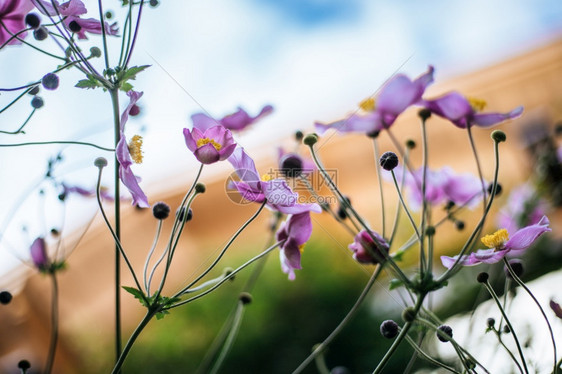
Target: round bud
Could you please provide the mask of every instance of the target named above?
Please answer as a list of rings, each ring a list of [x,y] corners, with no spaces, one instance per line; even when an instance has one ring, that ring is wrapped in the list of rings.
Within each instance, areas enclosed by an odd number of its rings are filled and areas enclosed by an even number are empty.
[[[451,339],[453,336],[452,328],[450,326],[446,325],[442,325],[438,327],[438,330],[442,332],[442,333],[436,332],[437,338],[442,342],[447,342],[450,340],[443,336],[443,333]]]
[[[251,294],[246,292],[242,292],[239,296],[239,300],[243,303],[242,304],[246,305],[252,302],[252,298]]]
[[[523,275],[524,269],[523,263],[521,260],[517,259],[512,259],[514,260],[509,260],[509,264],[511,267],[516,276],[519,278]],[[508,278],[513,279],[513,278],[507,267],[508,266],[504,266],[504,270]]]
[[[406,322],[412,322],[414,321],[416,317],[416,313],[414,308],[412,307],[408,307],[404,309],[402,313],[402,319]]]
[[[455,208],[456,203],[454,201],[450,200],[448,200],[444,208],[446,210],[451,210],[454,206]]]
[[[34,86],[29,92],[28,90],[28,94],[33,96],[38,94],[40,89],[39,85]]]
[[[233,271],[233,268],[229,267],[228,267],[223,270],[223,275],[224,277],[228,277]],[[234,281],[235,279],[235,275],[232,276],[227,279],[230,281]]]
[[[393,152],[385,152],[380,158],[379,160],[380,166],[384,169],[388,171],[393,170],[397,165],[398,167],[398,156]]]
[[[423,120],[421,121],[425,121],[431,117],[431,112],[429,109],[425,108],[424,108],[420,110],[419,109],[418,116]]]
[[[506,325],[508,324],[504,325],[503,330],[503,332],[507,334],[511,332],[511,331],[508,325]]]
[[[149,3],[150,6],[153,7],[153,8],[158,6],[159,5],[159,1],[157,0],[150,0]]]
[[[426,234],[427,236],[431,236],[435,235],[436,230],[434,226],[428,226],[426,229]]]
[[[6,291],[2,291],[1,293],[0,291],[0,304],[6,305],[10,303],[12,299],[12,295],[10,292]]]
[[[501,184],[497,183],[496,185],[495,196],[499,196],[500,195],[502,191],[502,187]],[[492,194],[493,183],[488,186],[487,192],[490,194]]]
[[[108,20],[113,18],[113,13],[111,11],[107,11],[105,14],[105,18],[108,19]]]
[[[97,58],[101,57],[102,53],[100,49],[100,48],[94,46],[90,48],[90,53],[91,57],[93,57]]]
[[[138,105],[134,104],[129,111],[129,115],[132,116],[137,116],[140,112],[140,107]]]
[[[371,132],[370,132],[366,134],[369,138],[375,139],[380,135],[380,131],[376,130]]]
[[[57,75],[53,73],[49,73],[45,75],[44,75],[41,81],[42,84],[45,89],[50,90],[54,90],[58,88],[59,84],[59,79]]]
[[[41,22],[40,18],[37,14],[33,13],[30,13],[26,15],[25,19],[25,23],[30,27],[34,29],[36,29],[40,26]]]
[[[318,142],[318,137],[317,135],[313,133],[314,134],[310,134],[306,135],[303,139],[303,142],[305,145],[312,146]]]
[[[53,227],[50,231],[51,235],[54,237],[58,237],[60,235],[60,231],[58,229],[54,228]]]
[[[486,283],[488,281],[489,275],[487,272],[482,272],[478,274],[476,280],[480,283]]]
[[[26,360],[22,360],[18,362],[18,368],[23,370],[27,370],[31,368],[30,362]]]
[[[36,40],[40,41],[44,40],[48,37],[49,33],[46,27],[44,26],[40,26],[40,27],[33,31],[33,35]]]
[[[110,76],[115,75],[116,72],[115,71],[113,68],[109,68],[104,71],[105,75]]]
[[[465,225],[464,221],[457,220],[456,222],[455,220],[455,225],[456,229],[460,231],[464,230],[465,226]]]
[[[330,374],[350,374],[350,372],[346,367],[342,366],[335,366],[330,372]]]
[[[195,192],[198,193],[204,193],[206,190],[205,184],[198,182],[195,186]]]
[[[34,96],[31,101],[31,105],[34,109],[38,109],[44,106],[44,101],[41,97],[37,96]]]
[[[493,318],[488,318],[486,322],[488,327],[490,328],[494,327],[495,323],[495,319]]]
[[[386,320],[381,323],[380,327],[380,331],[383,336],[388,339],[394,339],[398,334],[399,327],[397,323],[395,321],[391,320]]]
[[[299,130],[297,130],[294,135],[297,142],[303,141],[302,140],[304,136],[303,132]]]
[[[409,149],[414,149],[416,146],[416,142],[414,140],[410,139],[409,138],[406,142],[406,147]]]
[[[505,142],[506,140],[506,133],[500,130],[494,130],[491,134],[491,138],[496,142],[498,143]]]
[[[162,202],[157,202],[153,207],[153,214],[156,219],[161,220],[168,218],[170,212],[170,208],[166,203]]]
[[[99,157],[95,159],[94,164],[96,167],[101,168],[102,168],[108,165],[108,160],[103,157]]]
[[[281,170],[284,175],[288,177],[294,178],[300,176],[303,170],[303,162],[302,158],[297,155],[293,154],[287,154],[281,158],[280,163]]]
[[[77,22],[78,21],[72,20],[68,25],[69,30],[74,33],[77,33],[81,31],[82,29],[81,25]]]
[[[186,215],[185,213],[185,207],[184,207],[177,211],[176,215],[179,221],[183,221],[187,222],[191,220],[193,216],[193,212],[191,208],[190,207]]]

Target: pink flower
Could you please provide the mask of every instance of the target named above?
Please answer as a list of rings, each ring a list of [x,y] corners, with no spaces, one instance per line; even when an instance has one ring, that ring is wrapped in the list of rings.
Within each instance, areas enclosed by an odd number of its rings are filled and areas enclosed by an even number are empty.
[[[376,99],[370,98],[361,102],[360,107],[364,112],[360,114],[353,114],[345,119],[327,124],[315,123],[316,130],[320,135],[332,128],[340,132],[356,132],[373,133],[390,127],[395,121],[399,115],[412,105],[419,103],[428,85],[433,82],[433,76],[434,68],[429,66],[428,71],[413,81],[405,75],[399,74],[393,77],[382,87],[378,96]]]
[[[347,247],[354,253],[353,258],[360,263],[373,264],[383,263],[389,250],[389,245],[384,238],[377,233],[371,230],[371,235],[365,230],[361,230],[355,237],[353,243]],[[372,235],[376,240],[376,244],[373,240]],[[372,254],[376,255],[374,258]]]
[[[192,130],[185,128],[183,132],[188,149],[193,152],[196,158],[203,164],[210,164],[227,159],[234,152],[236,145],[230,131],[224,127],[219,125],[202,130],[196,122]]]
[[[42,271],[46,271],[50,265],[50,261],[47,255],[46,246],[45,241],[43,237],[39,237],[35,239],[30,248],[30,252],[33,263],[38,270]]]
[[[24,19],[27,13],[33,9],[33,6],[29,0],[0,0],[0,20],[4,26],[0,25],[0,46],[7,42],[12,36],[12,34],[18,33],[26,28]],[[20,44],[21,42],[14,38],[7,44]],[[27,33],[23,33],[18,36],[23,39]]]
[[[286,152],[283,148],[279,147],[278,152],[279,168],[282,174],[288,177],[296,177],[313,173],[317,169],[315,164],[311,159],[305,158],[296,153],[292,152]]]
[[[288,274],[290,280],[295,280],[295,275],[294,270],[301,269],[301,255],[303,247],[310,237],[312,232],[312,225],[309,210],[302,213],[290,215],[285,222],[282,223],[276,235],[278,241],[285,241],[281,246],[280,255],[281,266],[284,273]]]
[[[473,125],[481,127],[490,127],[506,120],[519,117],[523,111],[523,107],[520,106],[507,113],[481,113],[487,103],[478,99],[468,99],[457,92],[451,92],[436,99],[423,101],[423,105],[433,113],[447,119],[460,128],[466,128]]]
[[[513,256],[521,256],[543,233],[551,231],[548,218],[544,215],[537,224],[527,226],[515,232],[511,237],[506,229],[497,230],[494,234],[484,236],[481,241],[490,249],[481,249],[471,254],[462,256],[459,264],[465,266],[470,266],[485,263],[489,264],[498,262],[503,259],[506,255]],[[455,257],[441,256],[441,261],[446,268],[451,268],[459,257]]]
[[[240,107],[238,107],[237,111],[224,117],[220,120],[216,120],[203,113],[197,113],[191,116],[192,121],[195,127],[199,128],[202,131],[218,125],[220,125],[232,131],[239,131],[244,129],[273,112],[273,107],[270,105],[265,105],[256,116],[250,116],[245,110]]]

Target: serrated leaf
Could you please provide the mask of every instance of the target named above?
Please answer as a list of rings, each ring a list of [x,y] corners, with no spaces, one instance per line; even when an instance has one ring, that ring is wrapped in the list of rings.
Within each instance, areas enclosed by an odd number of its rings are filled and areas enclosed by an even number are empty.
[[[134,296],[135,298],[139,300],[142,305],[146,307],[147,306],[145,301],[144,294],[139,290],[133,287],[122,286],[123,289]]]
[[[143,65],[141,66],[134,66],[127,69],[119,72],[117,76],[119,80],[124,82],[131,79],[136,79],[136,75],[151,66],[149,65]]]
[[[157,320],[161,320],[162,319],[168,314],[170,314],[170,312],[166,310],[162,310],[164,311],[161,311],[155,314]]]
[[[122,91],[127,92],[128,92],[133,89],[133,87],[130,83],[126,82],[125,82],[121,84],[119,89]]]
[[[101,83],[93,76],[91,75],[87,75],[88,79],[79,80],[75,86],[76,87],[80,88],[93,89],[98,87],[102,87]]]
[[[389,290],[392,290],[397,288],[403,285],[404,284],[401,280],[397,279],[391,279],[389,283]]]

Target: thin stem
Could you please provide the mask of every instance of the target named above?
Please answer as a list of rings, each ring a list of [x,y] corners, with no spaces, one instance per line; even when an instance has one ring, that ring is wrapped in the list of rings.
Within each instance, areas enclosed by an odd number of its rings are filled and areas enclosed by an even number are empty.
[[[357,312],[383,269],[383,265],[379,264],[375,269],[371,277],[351,309],[340,323],[322,343],[318,344],[311,354],[293,371],[293,374],[297,374],[302,372],[314,359],[318,355],[324,351],[339,334],[355,315]]]
[[[129,49],[125,64],[124,63],[124,68],[127,68],[128,65],[132,55],[136,42],[138,34],[140,27],[140,22],[142,14],[143,4],[144,6],[144,0],[141,0],[140,3],[139,8],[135,29],[134,35]]]
[[[471,147],[476,163],[479,176],[481,183],[483,198],[483,212],[485,215],[486,209],[486,204],[485,199],[486,193],[486,189],[483,176],[481,165],[476,148],[472,134],[471,129],[472,126],[469,124],[467,127],[467,131]]]
[[[523,374],[523,370],[521,366],[514,355],[511,351],[505,344],[502,339],[499,331],[494,328],[492,328],[500,344],[505,350],[511,358],[518,368],[519,372]]]
[[[548,327],[553,347],[553,363],[554,361],[553,372],[556,374],[557,372],[557,356],[555,339],[551,325],[549,322],[545,312],[536,298],[530,290],[518,276],[513,269],[511,265],[508,260],[504,256],[504,262],[511,276],[521,287],[525,289],[525,290],[533,300],[539,309]]]
[[[7,110],[9,108],[25,95],[33,89],[33,87],[28,87],[25,91],[20,94],[13,100],[10,103],[0,110],[0,114]],[[4,132],[3,130],[2,132]]]
[[[66,61],[66,58],[55,55],[48,52],[38,47],[33,45],[17,36],[10,31],[0,19],[0,24],[4,30],[8,32],[11,36],[19,41],[24,44],[42,53],[51,57],[59,60]]]
[[[421,185],[422,197],[422,206],[420,236],[421,234],[420,243],[420,278],[423,279],[425,269],[424,265],[425,259],[425,237],[428,209],[428,204],[426,196],[427,186],[428,153],[428,147],[426,125],[426,120],[422,119],[421,128],[422,126],[422,181]],[[431,267],[432,259],[429,255],[427,266],[428,275],[431,273]]]
[[[240,301],[237,306],[236,311],[232,320],[232,325],[229,333],[227,337],[220,353],[215,364],[209,373],[216,374],[219,370],[224,360],[228,354],[234,342],[240,327],[243,317],[245,309],[244,303]]]
[[[38,145],[59,144],[63,144],[82,145],[96,148],[105,151],[114,153],[115,149],[103,147],[92,143],[76,141],[42,141],[40,142],[27,142],[23,143],[5,144],[0,144],[0,147],[8,147],[29,146]]]
[[[20,133],[26,133],[22,131],[23,129],[28,123],[34,114],[36,110],[35,107],[30,114],[20,127],[16,130],[12,132],[6,131],[1,131],[0,129],[0,133],[14,135]]]
[[[149,285],[148,281],[147,280],[147,276],[148,266],[151,258],[155,250],[161,232],[163,221],[164,220],[160,219],[158,221],[157,227],[157,231],[151,247],[147,256],[144,267],[143,274],[143,280],[145,288],[146,291],[148,296],[150,296]]]
[[[404,211],[407,215],[412,226],[419,241],[421,242],[422,239],[420,233],[414,220],[410,213],[404,200],[397,181],[394,171],[391,171],[392,178],[398,193],[399,199]]]
[[[395,218],[393,224],[391,235],[389,241],[389,245],[391,245],[391,247],[394,240],[395,236],[397,232],[400,215],[401,210],[400,209],[401,202],[399,198],[399,200],[397,203],[395,211],[396,211]],[[406,161],[407,161],[409,157],[409,153],[408,150],[404,156],[405,161],[402,167],[402,177],[400,183],[400,189],[399,187],[398,192],[400,195],[400,191],[403,190],[405,181],[406,173]]]
[[[56,273],[53,271],[49,273],[52,283],[52,293],[51,316],[51,335],[48,354],[44,370],[44,373],[49,374],[52,372],[55,357],[58,338],[58,284],[56,276]]]
[[[104,16],[103,11],[102,0],[98,0],[99,17],[100,17],[101,28],[102,40],[104,52],[104,56],[106,69],[109,69],[109,58],[107,44],[107,37],[105,27]]]
[[[484,283],[483,283],[486,288],[496,303],[501,313],[504,318],[506,323],[510,329],[512,335],[516,344],[520,358],[521,358],[525,374],[528,374],[528,369],[526,365],[526,361],[523,354],[522,348],[520,344],[514,329],[501,304],[501,302],[493,289],[488,280]]]
[[[382,237],[386,239],[386,223],[385,214],[384,195],[383,191],[382,180],[379,161],[380,155],[379,146],[376,138],[374,138],[373,141],[375,161],[375,168],[378,182],[380,199],[381,209],[382,233]]]
[[[422,357],[431,363],[437,366],[445,369],[450,372],[458,374],[462,374],[461,373],[454,369],[436,360],[423,351],[416,343],[414,340],[407,335],[406,336],[405,338],[412,347],[418,354],[418,355]]]

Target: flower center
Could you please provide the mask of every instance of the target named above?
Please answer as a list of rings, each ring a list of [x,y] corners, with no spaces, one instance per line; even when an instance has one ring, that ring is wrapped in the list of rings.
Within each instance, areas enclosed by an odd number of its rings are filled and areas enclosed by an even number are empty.
[[[501,248],[509,238],[509,235],[506,229],[501,229],[495,232],[495,233],[484,236],[481,240],[484,244],[490,248]]]
[[[143,159],[142,145],[143,143],[142,137],[138,135],[134,135],[128,145],[129,152],[133,161],[138,164],[142,163]]]
[[[468,97],[467,99],[472,109],[476,112],[480,112],[484,110],[487,104],[486,101],[478,98],[472,97]]]
[[[359,103],[359,108],[366,112],[371,112],[375,110],[376,106],[376,102],[374,98],[373,97],[369,97]]]
[[[217,151],[220,151],[222,147],[223,146],[215,141],[215,140],[207,138],[200,138],[202,139],[198,139],[196,143],[197,147],[199,148],[207,144],[212,144]]]
[[[266,182],[270,181],[274,179],[273,175],[269,174],[264,174],[261,176],[261,180],[265,182]]]
[[[304,250],[305,244],[302,244],[298,246],[298,248],[301,254],[305,251]]]

